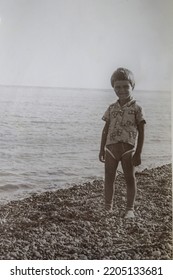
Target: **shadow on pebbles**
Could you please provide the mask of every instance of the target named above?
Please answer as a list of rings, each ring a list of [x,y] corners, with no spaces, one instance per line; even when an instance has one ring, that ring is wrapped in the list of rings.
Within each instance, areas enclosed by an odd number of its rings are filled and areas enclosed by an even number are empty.
[[[109,213],[104,210],[104,184],[102,180],[97,180],[80,185],[75,185],[67,189],[60,189],[54,192],[47,192],[40,194],[35,194],[28,198],[18,201],[13,201],[0,207],[0,259],[14,259],[18,260],[31,259],[49,260],[64,259],[70,260],[73,259],[90,260],[94,259],[133,260],[149,259],[160,260],[164,260],[172,259],[172,179],[171,164],[155,168],[150,170],[146,169],[141,172],[136,174],[138,189],[135,208],[135,219],[124,219],[124,215],[126,200],[126,187],[123,175],[118,173],[115,186],[114,208],[112,213]]]

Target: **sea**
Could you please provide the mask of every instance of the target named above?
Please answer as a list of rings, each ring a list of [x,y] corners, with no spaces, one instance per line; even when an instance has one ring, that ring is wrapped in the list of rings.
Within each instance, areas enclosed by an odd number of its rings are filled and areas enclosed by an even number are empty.
[[[105,90],[97,89],[75,89],[31,87],[5,86],[0,86],[0,205],[12,200],[20,200],[34,193],[38,193],[55,190],[61,188],[67,188],[73,185],[104,178],[104,164],[99,161],[98,156],[100,147],[101,135],[104,124],[101,118],[108,106],[116,100],[116,96],[112,89]],[[145,140],[142,157],[142,165],[136,169],[140,171],[146,168],[151,168],[163,165],[171,162],[171,92],[163,91],[134,91],[134,97],[143,108],[146,116],[146,125]]]

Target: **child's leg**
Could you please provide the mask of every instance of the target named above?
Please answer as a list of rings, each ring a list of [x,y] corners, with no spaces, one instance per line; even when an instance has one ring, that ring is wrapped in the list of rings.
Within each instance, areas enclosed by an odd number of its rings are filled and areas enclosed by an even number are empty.
[[[132,153],[128,153],[123,156],[122,157],[121,162],[125,178],[127,186],[127,210],[132,210],[134,209],[134,205],[136,194],[136,184],[135,173],[135,169],[132,162]]]
[[[108,151],[106,151],[105,162],[105,206],[107,210],[111,210],[112,208],[114,193],[114,184],[115,176],[118,164],[118,161],[114,158],[112,156]]]

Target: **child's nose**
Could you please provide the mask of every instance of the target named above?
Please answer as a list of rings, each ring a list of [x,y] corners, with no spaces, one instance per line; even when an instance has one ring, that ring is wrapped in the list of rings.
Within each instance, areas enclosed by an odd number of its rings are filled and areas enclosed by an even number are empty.
[[[123,87],[119,89],[119,93],[124,93],[125,91]]]

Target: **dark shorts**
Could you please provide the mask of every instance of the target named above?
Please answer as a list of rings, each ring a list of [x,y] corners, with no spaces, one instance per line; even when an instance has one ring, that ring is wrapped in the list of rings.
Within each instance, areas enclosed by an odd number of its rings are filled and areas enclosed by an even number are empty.
[[[121,161],[122,157],[128,154],[130,154],[134,152],[134,146],[131,145],[131,144],[120,142],[106,146],[106,152],[110,154],[115,160],[120,161]]]

